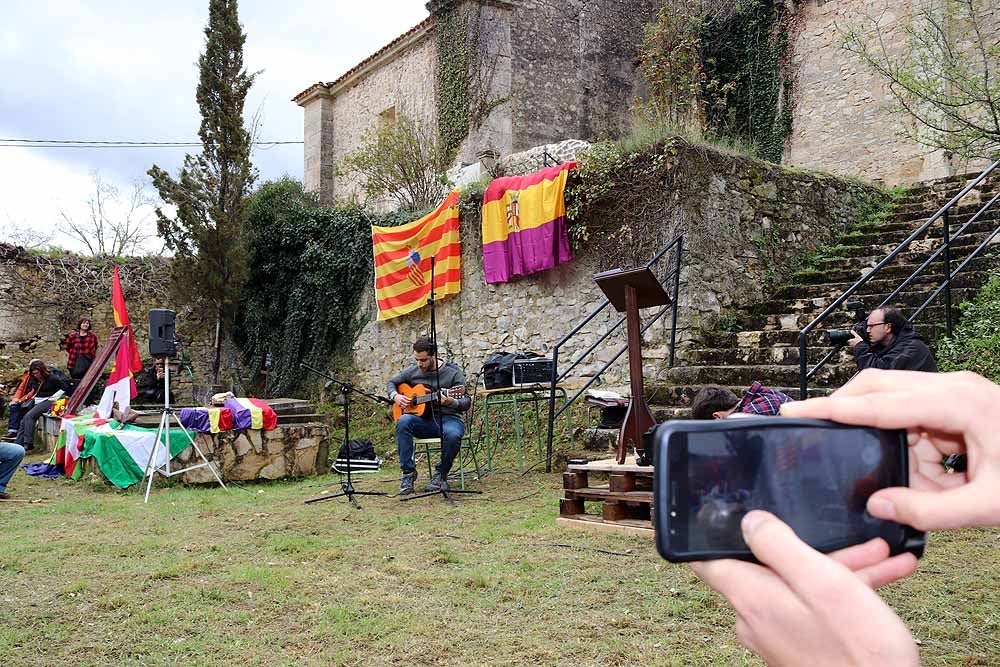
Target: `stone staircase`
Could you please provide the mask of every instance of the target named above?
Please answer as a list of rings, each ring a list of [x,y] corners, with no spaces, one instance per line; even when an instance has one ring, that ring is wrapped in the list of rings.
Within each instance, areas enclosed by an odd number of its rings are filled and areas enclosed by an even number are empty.
[[[799,398],[799,331],[933,215],[968,183],[969,177],[961,176],[920,184],[897,201],[883,224],[847,231],[814,265],[793,275],[794,283],[780,287],[769,300],[750,305],[735,314],[737,325],[726,331],[702,331],[697,346],[684,352],[677,366],[662,374],[663,381],[645,383],[647,397],[656,422],[688,417],[692,397],[706,384],[729,386],[738,397],[754,380]],[[870,310],[895,290],[939,246],[943,228],[939,221],[855,295]],[[999,237],[984,255],[970,263],[952,283],[953,318],[958,318],[958,304],[973,297],[987,278],[989,270],[998,266]],[[825,396],[848,381],[857,371],[847,347],[842,349],[809,382],[808,396]],[[1000,204],[996,205],[953,242],[952,270],[1000,224]],[[907,314],[923,303],[942,279],[941,257],[892,302]],[[952,235],[1000,189],[1000,177],[991,176],[979,188],[968,193],[950,213],[950,228]],[[930,344],[945,331],[943,294],[916,319],[915,328]],[[618,432],[589,429],[581,432],[582,445],[591,450],[612,449]],[[810,367],[832,350],[823,332],[815,332],[810,336],[807,356]],[[854,317],[847,309],[833,314],[820,326],[824,329],[850,328]]]

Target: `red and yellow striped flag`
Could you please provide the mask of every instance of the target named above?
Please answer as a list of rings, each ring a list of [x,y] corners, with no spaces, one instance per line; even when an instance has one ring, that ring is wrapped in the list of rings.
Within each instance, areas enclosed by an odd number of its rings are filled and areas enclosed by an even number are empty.
[[[425,305],[431,291],[431,258],[434,258],[434,288],[435,298],[460,292],[461,286],[459,227],[459,190],[455,189],[435,211],[416,221],[395,227],[372,226],[373,249],[375,270],[375,291],[380,320],[390,319],[414,311]]]

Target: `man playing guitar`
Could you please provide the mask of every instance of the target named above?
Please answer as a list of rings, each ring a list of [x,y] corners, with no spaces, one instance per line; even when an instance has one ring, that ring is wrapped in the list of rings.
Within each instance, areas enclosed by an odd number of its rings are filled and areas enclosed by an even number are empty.
[[[442,437],[442,456],[433,476],[426,488],[430,491],[447,490],[447,476],[459,451],[465,428],[461,413],[470,409],[471,401],[464,393],[465,375],[455,363],[441,361],[433,344],[425,337],[419,337],[413,345],[415,363],[391,378],[387,384],[388,395],[403,413],[396,422],[396,439],[401,472],[400,495],[412,494],[417,473],[414,457],[414,438]],[[406,412],[416,403],[403,389],[422,385],[430,392],[438,392],[438,377],[443,390],[421,415]],[[436,412],[440,408],[444,436],[439,431]]]

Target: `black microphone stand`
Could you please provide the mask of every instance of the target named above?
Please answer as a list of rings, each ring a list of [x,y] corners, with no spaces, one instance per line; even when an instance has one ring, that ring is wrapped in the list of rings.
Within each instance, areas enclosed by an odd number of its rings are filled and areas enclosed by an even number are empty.
[[[427,302],[430,308],[430,341],[434,350],[435,372],[435,383],[437,387],[437,401],[430,403],[438,426],[441,445],[441,456],[444,457],[444,449],[443,414],[441,408],[441,397],[443,393],[440,381],[440,361],[438,355],[438,348],[436,330],[434,285],[435,273],[435,258],[431,256],[431,288],[429,297]],[[442,495],[448,502],[455,504],[449,493],[468,494],[482,494],[479,490],[449,489],[447,483],[447,473],[442,478],[442,486],[436,491],[430,491],[401,498],[402,502],[438,495]],[[461,452],[458,456],[460,467],[461,465]]]
[[[347,476],[341,480],[341,492],[335,494],[308,499],[304,502],[308,504],[324,501],[346,496],[352,505],[357,509],[362,509],[354,496],[360,495],[369,496],[383,496],[388,494],[383,492],[365,491],[358,491],[354,488],[352,478],[352,458],[349,433],[351,394],[357,393],[377,403],[392,404],[388,398],[371,394],[359,389],[350,383],[339,380],[305,363],[300,363],[300,366],[328,380],[324,389],[328,389],[334,385],[339,386],[343,398],[344,414],[344,441],[346,450]]]

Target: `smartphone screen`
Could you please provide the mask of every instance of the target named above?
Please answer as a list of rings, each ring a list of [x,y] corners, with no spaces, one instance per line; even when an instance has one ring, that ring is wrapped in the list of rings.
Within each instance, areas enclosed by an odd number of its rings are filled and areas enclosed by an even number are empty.
[[[867,498],[879,488],[907,485],[907,452],[905,432],[843,426],[821,421],[777,418],[758,418],[709,422],[670,422],[658,433],[656,510],[657,538],[664,556],[671,560],[729,557],[752,558],[739,530],[742,516],[757,508],[771,512],[790,525],[799,537],[819,551],[830,551],[878,537],[884,538],[895,553],[904,550],[912,531],[896,523],[877,519],[866,512]]]

